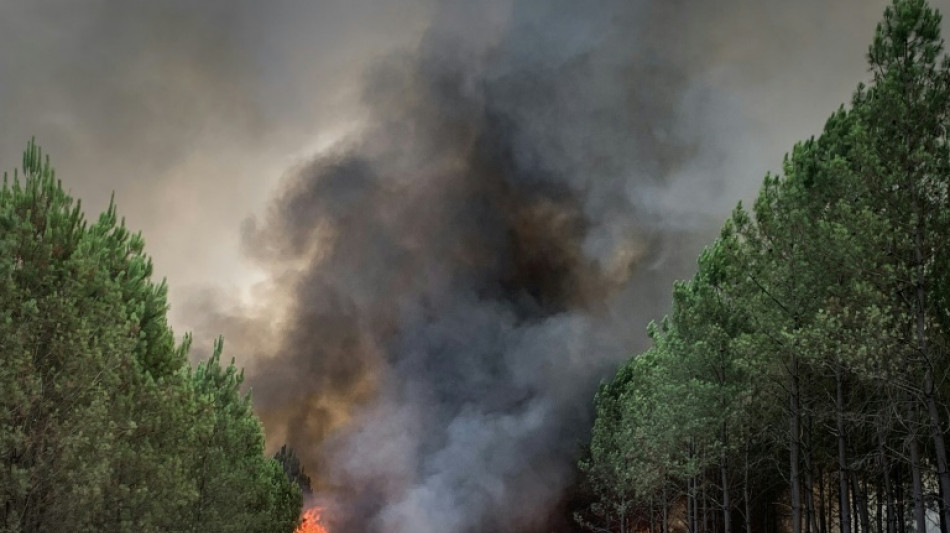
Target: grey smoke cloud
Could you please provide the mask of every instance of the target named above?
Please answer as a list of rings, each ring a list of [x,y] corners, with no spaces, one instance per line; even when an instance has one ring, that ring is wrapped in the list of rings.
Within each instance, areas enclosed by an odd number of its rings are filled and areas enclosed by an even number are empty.
[[[415,43],[426,24],[426,0],[389,0],[383,4],[370,0],[271,1],[233,0],[191,1],[183,0],[11,0],[0,2],[0,124],[0,166],[12,169],[32,134],[51,156],[66,184],[92,213],[105,208],[112,190],[131,227],[143,230],[159,274],[169,276],[176,324],[185,331],[193,320],[181,316],[182,303],[201,286],[222,280],[227,287],[246,284],[255,269],[242,262],[239,250],[241,220],[264,206],[264,200],[288,168],[361,120],[356,90],[364,70],[392,49]]]
[[[689,273],[699,242],[712,235],[724,212],[761,177],[761,168],[748,171],[749,152],[764,158],[769,149],[754,137],[770,114],[742,103],[764,89],[743,68],[773,73],[767,66],[730,63],[729,57],[745,53],[719,32],[726,23],[768,51],[772,16],[786,23],[825,13],[817,3],[787,8],[737,2],[732,7],[757,20],[734,23],[722,12],[667,3],[606,1],[474,2],[441,1],[418,47],[380,62],[365,74],[361,96],[370,121],[358,136],[293,171],[266,216],[245,225],[245,245],[250,255],[280,273],[272,289],[285,313],[250,380],[270,434],[293,443],[316,470],[325,495],[337,496],[334,525],[341,531],[418,532],[539,531],[565,526],[551,516],[572,477],[572,462],[589,421],[589,403],[596,384],[642,343],[642,324],[662,313],[671,280]],[[795,51],[784,42],[771,59],[782,66],[779,52]],[[808,92],[814,71],[798,86]],[[773,115],[794,119],[778,106]],[[854,78],[838,98],[846,99]]]
[[[555,511],[573,478],[572,462],[588,426],[593,388],[642,344],[644,323],[664,313],[673,279],[689,275],[697,252],[738,199],[751,197],[764,174],[796,140],[815,132],[864,75],[863,55],[885,2],[671,1],[496,0],[267,2],[101,2],[9,2],[0,4],[0,28],[10,46],[0,47],[0,155],[7,162],[30,133],[51,151],[68,186],[100,208],[113,189],[132,226],[142,228],[160,273],[170,277],[174,321],[203,339],[224,332],[227,351],[249,367],[249,380],[272,447],[289,441],[307,462],[324,495],[334,500],[338,532],[526,532],[564,528]],[[246,302],[234,288],[259,279]]]

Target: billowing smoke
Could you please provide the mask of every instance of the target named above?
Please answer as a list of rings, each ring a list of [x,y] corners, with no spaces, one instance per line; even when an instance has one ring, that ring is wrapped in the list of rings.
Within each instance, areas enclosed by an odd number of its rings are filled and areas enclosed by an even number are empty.
[[[269,297],[282,312],[243,325],[245,332],[271,331],[249,381],[271,441],[289,441],[308,462],[323,493],[336,498],[339,532],[443,533],[539,531],[554,526],[550,516],[571,480],[573,462],[584,438],[595,385],[640,344],[644,321],[661,313],[671,279],[687,273],[699,239],[708,237],[722,211],[724,173],[731,171],[728,151],[748,117],[706,76],[720,50],[698,48],[716,40],[695,9],[687,14],[683,3],[618,0],[490,1],[447,0],[437,6],[433,21],[417,50],[383,60],[366,78],[362,96],[370,120],[360,134],[293,170],[265,218],[245,224],[245,251],[273,274]]]
[[[287,439],[314,468],[325,489],[343,488],[342,531],[414,532],[525,531],[545,526],[569,479],[588,419],[592,390],[642,334],[632,325],[658,308],[630,279],[638,274],[640,287],[666,277],[663,252],[689,233],[658,219],[649,203],[651,193],[705,149],[697,138],[673,132],[679,103],[692,96],[679,73],[664,68],[663,49],[645,49],[625,58],[624,40],[648,27],[631,14],[629,20],[607,20],[617,9],[589,11],[581,2],[554,2],[547,5],[445,2],[416,54],[384,61],[368,78],[364,97],[373,121],[359,138],[297,169],[264,221],[246,226],[246,250],[260,262],[282,271],[279,287],[291,295],[273,356],[250,378],[257,406],[270,433]]]

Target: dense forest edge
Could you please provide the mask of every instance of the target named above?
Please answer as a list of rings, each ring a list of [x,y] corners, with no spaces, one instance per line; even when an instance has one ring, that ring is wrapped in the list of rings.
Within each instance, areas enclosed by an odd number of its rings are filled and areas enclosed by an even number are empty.
[[[843,533],[947,532],[950,527],[950,472],[947,465],[950,350],[950,154],[946,137],[950,122],[950,61],[943,53],[939,14],[923,0],[897,0],[886,10],[868,54],[872,80],[858,88],[848,108],[842,107],[829,118],[821,135],[797,144],[784,161],[782,175],[768,175],[751,210],[738,206],[723,226],[720,237],[702,252],[695,277],[674,285],[672,311],[663,321],[648,327],[653,346],[629,361],[596,395],[596,421],[587,455],[579,464],[592,501],[576,518],[591,531],[637,531]]]
[[[950,155],[950,66],[940,34],[941,17],[923,0],[897,0],[887,8],[869,50],[870,82],[857,88],[850,104],[831,115],[820,136],[798,143],[784,161],[782,175],[768,175],[750,211],[739,204],[723,226],[719,238],[701,253],[694,278],[674,284],[671,314],[649,327],[652,346],[626,363],[596,395],[596,420],[587,452],[579,464],[590,503],[575,518],[590,531],[855,533],[946,532],[950,529],[950,475],[947,450],[950,403]]]
[[[21,169],[4,178],[0,194],[0,490],[0,531],[15,533],[76,532],[232,532],[289,533],[297,526],[302,502],[300,480],[307,481],[292,453],[283,448],[275,459],[264,455],[263,429],[251,409],[250,398],[240,390],[243,376],[233,364],[221,365],[222,340],[216,341],[211,356],[194,369],[188,362],[191,337],[177,343],[167,320],[166,285],[151,281],[152,269],[141,235],[131,233],[119,219],[114,203],[93,223],[86,222],[80,204],[65,193],[48,159],[32,141],[24,154]]]

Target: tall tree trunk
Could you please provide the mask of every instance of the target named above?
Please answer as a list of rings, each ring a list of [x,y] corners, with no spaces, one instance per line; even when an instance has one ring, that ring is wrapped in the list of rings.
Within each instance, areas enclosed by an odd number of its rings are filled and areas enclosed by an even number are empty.
[[[852,471],[848,477],[848,483],[850,483],[851,489],[851,521],[854,526],[854,533],[869,533],[861,528],[864,526],[858,518],[860,514],[859,510],[861,506],[858,500],[862,491],[858,486],[856,479]]]
[[[696,485],[695,476],[690,475],[687,480],[687,509],[689,529],[690,533],[698,533],[696,514],[697,514],[696,507]],[[692,457],[692,444],[690,444],[690,457]]]
[[[851,474],[853,490],[853,497],[855,504],[855,510],[860,520],[860,526],[862,533],[870,533],[870,519],[868,509],[868,494],[866,484],[863,491],[861,481],[853,470]]]
[[[879,531],[883,533],[896,533],[895,528],[894,501],[892,488],[891,471],[891,464],[888,458],[885,447],[885,436],[879,432],[878,437],[878,446],[881,464],[883,485],[882,489],[885,497],[886,523],[886,528],[879,526]],[[879,509],[881,505],[880,496],[879,497]]]
[[[798,370],[798,360],[796,355],[792,355],[789,379],[789,441],[790,449],[789,453],[790,495],[792,528],[790,533],[801,533],[801,492],[799,467],[800,463],[800,394]]]
[[[625,506],[621,506],[619,514],[620,522],[620,533],[626,533],[626,517]]]
[[[813,533],[817,532],[814,499],[814,480],[812,476],[811,445],[811,434],[812,430],[811,417],[809,416],[805,425],[805,442],[802,450],[802,454],[804,461],[804,485],[805,507],[805,533]]]
[[[694,530],[698,533],[703,533],[702,522],[702,514],[701,499],[702,499],[699,475],[693,477],[693,489],[694,493],[693,512]]]
[[[877,481],[875,489],[875,508],[876,530],[879,533],[885,533],[885,518],[884,514],[885,508],[884,502],[881,496],[887,494],[883,477],[883,474]]]
[[[905,499],[903,472],[901,463],[897,463],[897,467],[895,473],[895,496],[897,511],[897,520],[894,527],[899,527],[899,533],[906,533],[906,527],[905,512],[906,504]]]
[[[696,526],[693,522],[693,477],[691,476],[686,479],[686,527],[689,531],[689,533],[696,533]]]
[[[689,476],[686,482],[686,491],[688,495],[686,502],[687,502],[687,513],[689,516],[689,529],[691,533],[699,533],[699,530],[696,518],[697,513],[696,506],[696,476]],[[689,452],[689,456],[693,457],[693,446],[690,442]]]
[[[950,524],[950,472],[948,472],[947,457],[942,425],[938,408],[935,397],[932,371],[928,366],[925,379],[925,389],[927,408],[935,454],[940,494],[941,528],[945,530]]]
[[[669,505],[669,501],[667,489],[667,480],[664,474],[662,490],[662,533],[669,533],[668,513]]]
[[[839,499],[840,533],[851,533],[851,520],[848,488],[845,433],[844,414],[844,397],[843,370],[839,361],[836,365],[835,377],[836,381],[836,413],[839,483]]]
[[[921,471],[918,445],[916,437],[916,430],[913,431],[908,445],[911,459],[911,465],[915,524],[917,533],[926,533],[926,528]],[[912,417],[911,423],[916,424],[916,417]]]
[[[809,456],[809,452],[806,448],[803,454],[805,458],[804,478],[805,514],[805,533],[816,533],[817,530],[814,501],[813,486],[814,481],[811,474],[811,469]]]
[[[655,498],[651,496],[650,505],[650,510],[649,512],[650,516],[649,533],[656,533],[655,524],[656,513],[655,504]]]
[[[819,533],[828,533],[826,517],[827,508],[825,500],[825,478],[823,470],[819,469],[818,473],[819,477],[818,488],[819,486],[819,507],[818,512],[819,522],[818,527]]]
[[[916,329],[918,349],[923,359],[925,367],[924,386],[924,395],[934,448],[941,494],[940,502],[941,514],[941,528],[946,529],[950,524],[950,472],[948,472],[947,455],[942,426],[935,396],[933,370],[934,362],[929,348],[925,322],[927,293],[924,266],[921,223],[922,219],[919,208],[914,233],[915,263],[916,277]]]
[[[750,462],[749,458],[750,454],[750,441],[747,437],[744,449],[743,493],[744,507],[744,515],[745,533],[751,533],[751,520],[752,522],[750,495]]]
[[[948,525],[944,520],[940,520],[940,525],[941,533],[947,533],[947,525]],[[939,493],[938,495],[938,499],[939,497],[942,501],[943,495],[943,488],[938,484]]]
[[[721,437],[722,447],[720,459],[720,469],[722,489],[723,533],[732,533],[732,529],[730,517],[731,509],[727,463],[727,453],[728,437],[726,424],[722,423]]]

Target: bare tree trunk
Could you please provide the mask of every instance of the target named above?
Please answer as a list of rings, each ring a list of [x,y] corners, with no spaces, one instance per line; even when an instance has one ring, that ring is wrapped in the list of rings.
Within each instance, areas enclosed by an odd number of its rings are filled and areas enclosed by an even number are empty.
[[[655,519],[656,515],[655,508],[655,498],[651,496],[650,505],[650,511],[649,509],[650,518],[649,533],[656,533],[655,524]]]
[[[941,526],[945,531],[950,523],[950,472],[948,472],[947,455],[942,426],[938,409],[935,398],[933,368],[934,362],[929,349],[925,323],[926,307],[926,294],[921,222],[922,218],[918,210],[914,234],[916,281],[916,329],[918,349],[923,359],[925,367],[924,386],[924,395],[937,464],[937,470],[941,493],[940,503],[941,515]]]
[[[818,524],[819,533],[828,533],[827,526],[826,514],[828,506],[826,506],[825,497],[825,478],[823,470],[820,469],[818,473],[819,475],[819,507],[818,511],[819,519],[819,526]]]
[[[789,460],[791,513],[792,525],[791,533],[801,533],[801,493],[799,465],[800,461],[800,395],[797,356],[793,355],[791,362],[789,390],[789,408],[790,412],[789,423],[789,443],[790,447]]]
[[[936,456],[937,470],[939,482],[940,496],[941,526],[942,530],[950,527],[950,472],[948,472],[947,456],[942,426],[935,397],[932,371],[928,368],[925,379],[925,389],[927,408],[932,438],[934,445],[934,452]]]
[[[751,533],[751,520],[752,522],[750,495],[750,481],[749,477],[750,467],[749,461],[750,451],[750,443],[747,437],[745,446],[744,455],[743,489],[745,533]]]
[[[696,530],[696,524],[694,518],[693,509],[695,501],[693,497],[693,476],[691,476],[686,479],[686,522],[689,526],[689,533],[698,533]]]
[[[731,509],[727,462],[727,454],[728,436],[725,422],[722,426],[722,436],[721,434],[722,447],[720,461],[720,469],[722,489],[723,533],[732,533],[732,529],[730,517]]]
[[[865,526],[858,519],[860,503],[859,505],[858,498],[861,491],[858,487],[858,485],[853,472],[848,476],[851,487],[851,522],[854,526],[854,533],[868,533],[867,531],[863,531],[860,527]]]
[[[817,529],[814,500],[814,480],[812,476],[811,446],[811,417],[807,417],[805,437],[805,444],[802,450],[804,462],[804,485],[805,507],[805,533],[815,533]]]
[[[904,481],[902,475],[902,465],[898,462],[895,477],[895,497],[897,509],[897,520],[894,527],[900,527],[899,532],[902,533],[906,533],[905,508],[905,504]]]
[[[697,523],[696,486],[695,476],[690,476],[687,480],[687,509],[689,529],[690,533],[698,533]],[[691,442],[690,447],[690,457],[692,457],[692,452],[693,448]]]
[[[876,529],[877,533],[884,533],[885,531],[884,513],[885,507],[882,497],[886,492],[883,474],[877,481],[875,489],[875,507]]]
[[[917,533],[926,533],[926,526],[921,473],[918,444],[916,438],[916,430],[913,430],[908,444],[911,458],[911,465],[915,524]],[[916,417],[912,417],[911,423],[916,425]]]
[[[813,480],[810,469],[809,451],[805,450],[804,490],[805,502],[805,533],[816,533],[818,529],[816,523],[813,489]]]
[[[836,366],[836,414],[839,476],[839,499],[840,533],[851,533],[851,520],[848,488],[845,431],[844,416],[844,406],[843,371],[839,362]]]
[[[852,470],[851,475],[853,491],[853,498],[855,505],[855,512],[860,520],[860,528],[862,533],[870,533],[870,519],[867,506],[868,504],[868,496],[866,488],[862,490],[860,480],[855,472]]]
[[[662,533],[669,533],[668,511],[669,505],[669,500],[667,490],[667,481],[665,475],[664,477],[662,491],[663,500],[662,503]]]
[[[878,438],[878,447],[881,460],[881,465],[883,481],[883,492],[885,496],[886,522],[886,528],[879,525],[879,531],[889,533],[895,533],[895,524],[894,502],[891,477],[891,464],[887,456],[885,446],[885,436],[879,433]],[[879,509],[881,505],[880,496],[879,497]]]
[[[698,476],[693,476],[693,490],[694,494],[693,501],[693,512],[694,530],[698,533],[703,533],[701,517],[702,510],[701,503],[701,494],[700,481]]]

